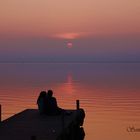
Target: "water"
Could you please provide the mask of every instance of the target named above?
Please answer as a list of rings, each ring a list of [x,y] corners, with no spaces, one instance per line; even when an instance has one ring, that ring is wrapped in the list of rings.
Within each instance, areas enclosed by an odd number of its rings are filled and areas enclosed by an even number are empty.
[[[85,139],[86,140],[140,140],[140,132],[127,132],[128,127],[140,128],[140,64],[130,63],[121,63],[123,64],[115,63],[116,64],[110,63],[70,63],[69,64],[63,63],[57,63],[53,64],[49,63],[36,64],[30,63],[23,63],[19,64],[15,63],[11,64],[0,64],[0,104],[2,104],[2,109],[3,111],[2,118],[5,119],[14,114],[23,110],[27,108],[37,108],[36,101],[38,95],[41,90],[53,89],[56,97],[58,101],[59,106],[63,108],[69,108],[71,109],[76,108],[75,101],[76,99],[80,99],[81,107],[85,109],[86,113],[86,117],[84,125],[84,129],[86,134]]]

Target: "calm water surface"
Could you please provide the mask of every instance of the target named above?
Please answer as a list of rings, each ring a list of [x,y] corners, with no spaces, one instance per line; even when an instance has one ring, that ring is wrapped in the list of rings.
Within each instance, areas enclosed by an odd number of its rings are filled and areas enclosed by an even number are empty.
[[[72,109],[75,108],[75,100],[79,99],[81,103],[81,107],[85,109],[86,113],[86,117],[84,125],[84,129],[86,134],[85,140],[140,140],[140,132],[127,132],[127,127],[133,127],[136,129],[140,128],[140,64],[129,64],[125,63],[121,64],[118,63],[114,64],[108,63],[76,64],[67,64],[63,63],[59,64],[47,64],[0,64],[0,104],[2,104],[3,113],[1,118],[5,119],[10,116],[24,109],[29,108],[37,108],[36,104],[36,100],[40,91],[42,90],[53,89],[56,97],[58,101],[59,106],[63,108],[68,108]]]

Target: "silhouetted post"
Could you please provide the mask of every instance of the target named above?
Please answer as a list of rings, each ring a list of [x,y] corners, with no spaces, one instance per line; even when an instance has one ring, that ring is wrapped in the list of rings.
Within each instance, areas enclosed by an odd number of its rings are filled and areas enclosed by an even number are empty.
[[[31,136],[31,140],[37,140],[36,136]]]
[[[76,100],[76,108],[77,110],[80,109],[80,101],[78,100]]]
[[[0,123],[2,120],[2,108],[0,104]]]

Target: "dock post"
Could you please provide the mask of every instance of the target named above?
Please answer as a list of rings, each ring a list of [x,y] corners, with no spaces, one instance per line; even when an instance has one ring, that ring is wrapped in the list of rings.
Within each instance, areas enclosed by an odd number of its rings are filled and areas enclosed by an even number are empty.
[[[0,103],[0,123],[2,120],[2,107]]]
[[[79,110],[80,108],[80,101],[78,100],[76,100],[76,109]]]
[[[37,140],[36,136],[31,136],[31,140]]]

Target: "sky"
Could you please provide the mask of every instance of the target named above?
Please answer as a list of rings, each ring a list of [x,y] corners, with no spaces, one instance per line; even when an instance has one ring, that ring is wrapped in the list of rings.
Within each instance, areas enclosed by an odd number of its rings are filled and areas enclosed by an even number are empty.
[[[140,61],[140,0],[23,0],[1,0],[0,3],[0,61],[36,61],[34,62],[43,61]]]

